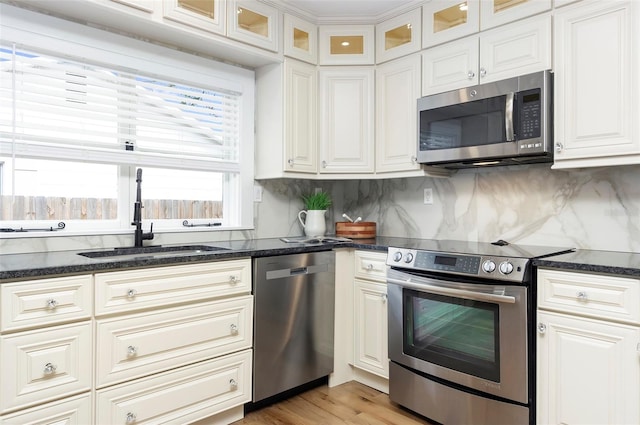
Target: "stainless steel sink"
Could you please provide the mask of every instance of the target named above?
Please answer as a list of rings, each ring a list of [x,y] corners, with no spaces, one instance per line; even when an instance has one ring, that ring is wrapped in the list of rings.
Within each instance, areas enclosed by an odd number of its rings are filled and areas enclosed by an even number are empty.
[[[227,248],[205,245],[183,245],[179,246],[156,246],[142,247],[120,248],[115,248],[111,250],[103,250],[82,252],[77,254],[88,258],[108,260],[117,260],[170,258],[177,257],[201,255],[207,254],[214,251],[229,250]]]

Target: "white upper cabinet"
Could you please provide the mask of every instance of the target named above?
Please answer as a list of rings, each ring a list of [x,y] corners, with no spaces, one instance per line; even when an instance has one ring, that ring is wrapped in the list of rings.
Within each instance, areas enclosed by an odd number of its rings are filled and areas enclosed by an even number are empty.
[[[419,8],[388,20],[376,26],[376,63],[382,63],[420,50],[421,42],[421,10]]]
[[[420,97],[421,89],[421,54],[417,54],[395,60],[378,66],[376,70],[376,173],[417,170],[421,169],[416,157],[417,143],[417,123],[416,100]]]
[[[281,22],[282,18],[280,13],[277,9],[266,4],[255,0],[227,0],[227,37],[240,41],[268,50],[276,52],[281,52],[280,39],[280,34],[282,26]]]
[[[191,26],[195,28],[218,34],[225,35],[226,9],[226,0],[211,0],[207,1],[197,0],[163,0],[163,18]],[[141,0],[136,0],[135,3],[145,3]],[[129,3],[134,0],[125,0]]]
[[[640,38],[640,4],[636,1],[597,2],[585,1],[558,10],[555,15],[554,42],[554,121],[556,150],[554,168],[568,168],[632,164],[640,163],[640,109],[638,101],[640,94]]]
[[[155,7],[156,0],[109,0],[112,2],[117,3],[134,8],[135,9],[150,13],[154,13]],[[187,4],[189,1],[187,0]]]
[[[435,0],[424,4],[423,9],[423,36],[422,47],[426,48],[469,35],[491,28],[519,20],[551,9],[551,0],[468,0],[463,2],[451,0]]]
[[[320,69],[319,76],[320,104],[320,173],[372,173],[374,169],[374,71],[373,67],[326,67]]]
[[[423,51],[423,85],[422,94],[427,95],[471,86],[526,74],[551,68],[551,15],[545,14],[458,40]]]
[[[318,29],[316,25],[291,15],[285,13],[284,18],[284,55],[290,57],[317,65],[318,57]]]
[[[373,25],[325,25],[319,27],[319,61],[320,65],[373,65],[375,60],[375,53],[374,44],[375,42]]]

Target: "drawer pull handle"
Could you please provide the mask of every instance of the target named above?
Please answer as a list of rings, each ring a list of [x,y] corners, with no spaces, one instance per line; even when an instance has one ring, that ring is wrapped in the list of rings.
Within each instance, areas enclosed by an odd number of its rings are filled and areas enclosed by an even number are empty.
[[[368,263],[370,264],[367,264],[366,269],[369,270],[373,270],[374,267],[372,263]]]
[[[239,278],[235,275],[231,275],[229,278],[230,283],[233,285],[237,284],[239,282]]]
[[[130,412],[129,411],[126,415],[126,423],[129,424],[134,423],[136,420],[136,416],[134,413]]]
[[[54,364],[50,363],[47,363],[45,366],[43,371],[45,375],[51,375],[55,374],[57,368]]]
[[[577,297],[579,301],[586,301],[588,300],[588,296],[586,292],[584,291],[578,291],[577,293]]]
[[[544,323],[540,322],[537,327],[539,333],[542,334],[546,333],[547,327]]]
[[[127,347],[127,356],[129,357],[136,356],[137,354],[137,347],[131,345]]]
[[[127,298],[129,299],[133,299],[137,295],[137,291],[134,289],[129,289],[127,292]]]
[[[58,305],[58,302],[54,299],[49,299],[46,301],[47,309],[50,310],[55,310]]]
[[[232,390],[236,390],[238,387],[238,385],[235,379],[230,379],[229,383],[231,391]]]
[[[230,331],[231,335],[237,335],[239,333],[237,325],[233,324],[231,324],[230,327]]]

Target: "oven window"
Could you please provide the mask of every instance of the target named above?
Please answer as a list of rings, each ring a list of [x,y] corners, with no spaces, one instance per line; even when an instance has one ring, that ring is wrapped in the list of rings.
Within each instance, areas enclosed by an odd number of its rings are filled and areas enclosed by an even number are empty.
[[[403,289],[403,303],[404,327],[403,346],[405,354],[454,370],[496,382],[500,382],[499,304],[490,303]]]
[[[420,111],[420,151],[460,148],[501,143],[506,141],[505,116],[505,108],[506,96],[499,96],[491,98],[427,110]]]

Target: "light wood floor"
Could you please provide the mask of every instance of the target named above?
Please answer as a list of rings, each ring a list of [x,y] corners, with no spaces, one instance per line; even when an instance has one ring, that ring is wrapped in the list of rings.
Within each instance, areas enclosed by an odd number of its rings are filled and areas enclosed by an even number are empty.
[[[283,401],[249,413],[241,420],[233,423],[233,425],[331,425],[335,424],[374,425],[423,425],[431,423],[422,418],[418,417],[390,402],[388,395],[359,383],[353,381],[333,388],[323,385]]]

